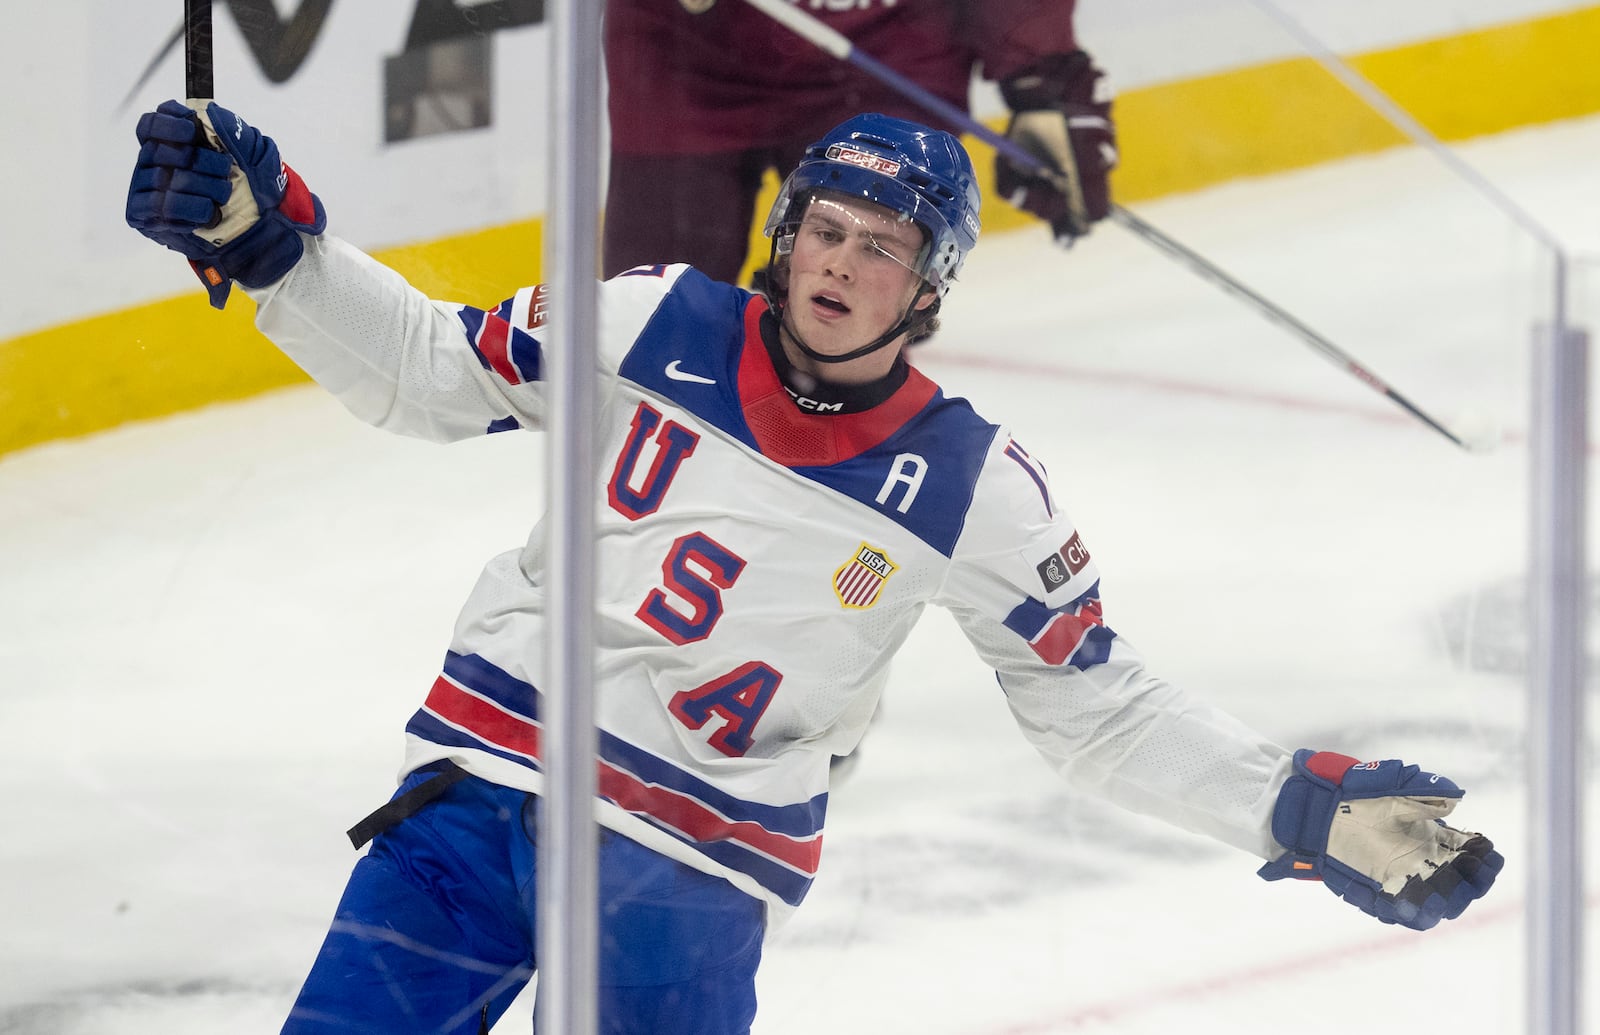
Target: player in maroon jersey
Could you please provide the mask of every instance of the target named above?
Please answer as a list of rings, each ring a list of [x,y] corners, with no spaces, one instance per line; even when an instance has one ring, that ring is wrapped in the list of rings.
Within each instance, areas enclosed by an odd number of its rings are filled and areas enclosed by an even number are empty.
[[[717,280],[736,281],[749,249],[756,198],[767,170],[788,171],[810,143],[843,119],[861,112],[878,112],[949,129],[883,83],[812,45],[742,0],[610,0],[605,29],[611,139],[610,174],[605,217],[604,266],[606,276],[663,259],[688,262]],[[1108,172],[1117,163],[1109,91],[1099,69],[1078,45],[1073,26],[1075,0],[805,0],[804,9],[876,59],[964,111],[974,73],[999,84],[1012,113],[1011,140],[1054,165],[1079,187],[1069,194],[1001,159],[996,169],[999,193],[1048,222],[1058,242],[1069,243],[1110,212]]]

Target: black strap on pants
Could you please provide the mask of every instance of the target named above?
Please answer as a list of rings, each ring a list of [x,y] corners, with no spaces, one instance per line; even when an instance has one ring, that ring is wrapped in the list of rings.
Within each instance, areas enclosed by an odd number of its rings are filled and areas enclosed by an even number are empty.
[[[469,774],[450,759],[428,767],[437,770],[436,775],[391,800],[373,812],[346,832],[355,848],[360,849],[376,836],[418,811]]]

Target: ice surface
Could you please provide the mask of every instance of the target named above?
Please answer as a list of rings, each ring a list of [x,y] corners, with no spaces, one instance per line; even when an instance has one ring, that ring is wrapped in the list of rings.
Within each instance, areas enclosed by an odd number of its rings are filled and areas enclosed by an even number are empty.
[[[1422,407],[1502,428],[1500,448],[1477,455],[1456,448],[1323,357],[1128,234],[1109,225],[1066,254],[1032,231],[984,241],[949,299],[943,334],[915,354],[929,375],[1012,425],[1019,441],[1042,460],[1103,571],[1107,619],[1165,675],[1201,690],[1282,742],[1420,762],[1469,788],[1459,821],[1492,834],[1510,860],[1499,889],[1460,920],[1423,935],[1381,927],[1313,885],[1263,884],[1245,856],[1070,794],[1015,731],[997,688],[943,615],[931,613],[900,660],[854,776],[834,794],[823,873],[798,918],[771,939],[761,979],[760,1035],[826,1031],[983,1035],[1406,1031],[1499,1035],[1522,1028],[1525,846],[1522,570],[1527,547],[1526,388],[1531,327],[1548,318],[1549,264],[1526,238],[1417,152],[1401,151],[1141,206],[1139,214],[1295,313]],[[440,449],[366,428],[311,387],[38,448],[0,461],[0,726],[9,738],[0,777],[0,1034],[274,1033],[321,938],[354,856],[341,832],[391,792],[403,725],[435,673],[457,607],[486,556],[521,541],[543,497],[541,438],[511,434]],[[1581,120],[1475,143],[1468,156],[1580,254],[1600,254],[1600,120]],[[1596,325],[1595,268],[1579,265],[1574,316]],[[527,1031],[525,1002],[496,1031]],[[1600,989],[1592,936],[1585,984]]]

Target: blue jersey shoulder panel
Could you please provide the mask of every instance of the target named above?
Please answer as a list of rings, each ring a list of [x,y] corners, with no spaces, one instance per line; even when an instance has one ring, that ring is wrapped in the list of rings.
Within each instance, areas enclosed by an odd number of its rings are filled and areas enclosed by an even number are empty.
[[[620,364],[621,377],[673,403],[754,448],[755,442],[742,413],[738,388],[738,371],[746,334],[746,313],[753,296],[749,291],[712,280],[693,268],[683,271]]]
[[[980,417],[965,399],[947,397],[937,390],[924,408],[882,442],[859,455],[831,466],[795,468],[798,473],[845,495],[896,522],[945,556],[950,556],[964,526],[986,456],[999,428]]]

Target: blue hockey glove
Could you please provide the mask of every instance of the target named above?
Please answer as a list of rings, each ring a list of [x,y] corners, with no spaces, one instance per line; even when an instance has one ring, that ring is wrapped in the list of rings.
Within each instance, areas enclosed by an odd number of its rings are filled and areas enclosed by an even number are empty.
[[[1289,850],[1257,871],[1265,880],[1292,878],[1320,880],[1337,895],[1382,921],[1424,931],[1444,919],[1453,919],[1489,890],[1505,861],[1486,837],[1448,827],[1442,821],[1465,793],[1449,780],[1396,760],[1363,763],[1346,755],[1302,749],[1294,755],[1294,771],[1281,789],[1272,820],[1273,837]]]
[[[1055,173],[1048,175],[1020,167],[1002,155],[996,160],[996,187],[1002,198],[1050,223],[1057,244],[1069,246],[1110,212],[1109,172],[1118,164],[1111,113],[1112,100],[1107,82],[1088,54],[1080,50],[1046,57],[1001,82],[1002,95],[1013,113],[1006,133],[1009,140],[1039,159]]]
[[[141,147],[129,188],[126,219],[131,228],[184,255],[206,286],[212,306],[223,309],[233,280],[250,287],[266,286],[286,274],[304,253],[300,233],[321,234],[327,222],[323,206],[293,170],[281,162],[276,144],[233,113],[212,102],[202,113],[170,99],[140,118],[136,131]]]

